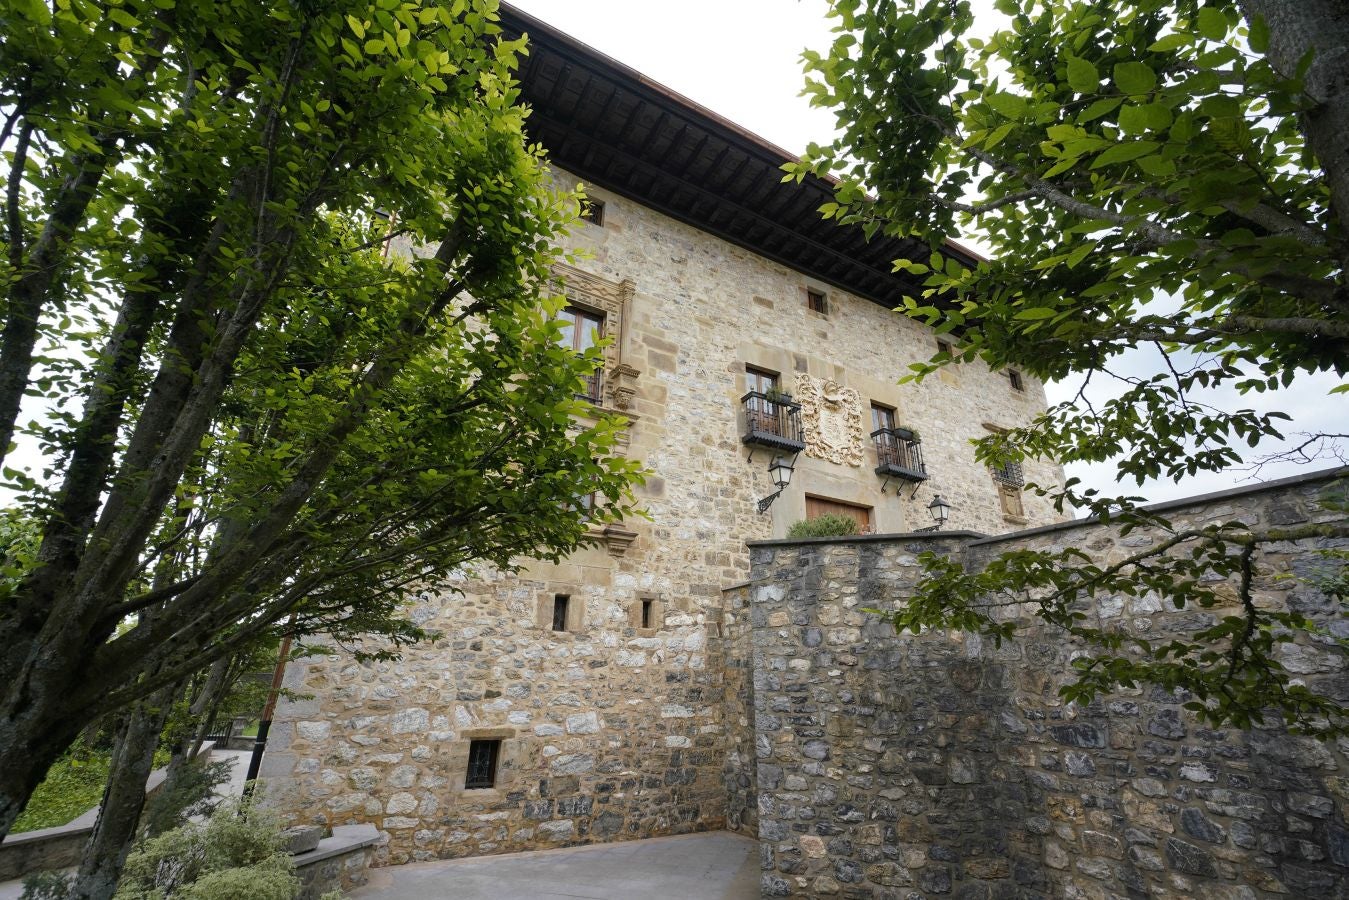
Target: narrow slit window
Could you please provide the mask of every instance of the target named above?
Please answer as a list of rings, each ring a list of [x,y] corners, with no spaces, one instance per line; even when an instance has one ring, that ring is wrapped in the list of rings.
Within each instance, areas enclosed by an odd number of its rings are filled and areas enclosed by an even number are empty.
[[[650,599],[641,599],[641,628],[648,629],[653,627],[653,601]]]
[[[827,299],[826,295],[823,291],[807,288],[807,304],[809,309],[820,314],[827,314]]]
[[[936,342],[938,353],[944,353],[950,356],[954,355],[953,346],[950,342],[939,339]]]
[[[554,599],[552,623],[552,630],[562,632],[567,630],[567,622],[569,599],[568,595],[555,595]]]
[[[1020,392],[1024,391],[1024,384],[1021,373],[1016,370],[1008,370],[1008,376],[1010,384],[1013,390]]]
[[[496,739],[489,740],[470,740],[468,765],[465,782],[465,789],[478,789],[491,788],[495,785],[501,740]]]

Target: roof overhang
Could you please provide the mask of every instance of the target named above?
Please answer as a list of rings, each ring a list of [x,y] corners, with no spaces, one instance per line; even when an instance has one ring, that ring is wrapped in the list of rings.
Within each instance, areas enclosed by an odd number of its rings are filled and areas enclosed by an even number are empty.
[[[913,280],[892,271],[892,260],[907,257],[925,260],[931,252],[924,243],[877,234],[868,241],[861,227],[823,220],[818,207],[832,199],[831,183],[809,175],[802,183],[783,182],[782,166],[798,158],[532,16],[502,3],[501,24],[507,39],[526,33],[531,41],[519,74],[523,101],[530,106],[529,137],[545,146],[553,163],[589,183],[629,199],[813,278],[892,309],[900,304],[903,296],[920,290]],[[950,244],[943,250],[971,266],[978,257]]]

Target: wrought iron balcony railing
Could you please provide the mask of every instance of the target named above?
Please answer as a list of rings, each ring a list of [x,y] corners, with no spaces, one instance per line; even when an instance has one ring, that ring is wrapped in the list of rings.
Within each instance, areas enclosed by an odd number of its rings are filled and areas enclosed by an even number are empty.
[[[923,460],[920,440],[915,433],[910,430],[901,428],[883,428],[872,432],[871,436],[876,450],[878,464],[876,474],[913,481],[922,481],[928,478]]]
[[[745,431],[741,442],[796,453],[805,449],[801,417],[801,405],[793,401],[790,395],[752,391],[745,394],[741,399],[745,417]]]

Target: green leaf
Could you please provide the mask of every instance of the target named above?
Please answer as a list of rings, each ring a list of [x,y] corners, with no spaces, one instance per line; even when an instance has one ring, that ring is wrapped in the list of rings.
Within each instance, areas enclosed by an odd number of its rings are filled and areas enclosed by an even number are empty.
[[[1106,166],[1131,161],[1156,152],[1160,147],[1159,143],[1151,141],[1134,141],[1117,144],[1098,155],[1091,165],[1092,170]]]
[[[1077,116],[1076,121],[1080,126],[1111,112],[1123,103],[1123,97],[1109,97],[1096,100]]]
[[[1058,309],[1040,307],[1020,310],[1014,314],[1014,318],[1020,320],[1032,321],[1052,318],[1058,314]]]
[[[1228,25],[1227,17],[1215,7],[1205,7],[1199,10],[1195,29],[1204,37],[1213,41],[1222,41],[1226,36]]]
[[[1029,108],[1027,100],[1023,97],[1005,92],[996,92],[984,96],[985,102],[997,112],[1007,118],[1016,119],[1022,119],[1028,114]]]
[[[1157,83],[1156,73],[1146,64],[1134,61],[1117,63],[1113,69],[1113,79],[1116,86],[1121,92],[1127,95],[1138,95],[1147,93],[1153,90]]]
[[[1170,52],[1193,43],[1193,39],[1190,34],[1183,32],[1174,32],[1161,38],[1148,47],[1149,52],[1161,53]]]
[[[1068,84],[1075,91],[1082,94],[1093,93],[1098,90],[1100,82],[1098,71],[1093,63],[1080,57],[1068,55],[1067,70]]]
[[[1268,51],[1269,37],[1269,29],[1264,17],[1257,15],[1250,24],[1248,38],[1251,49],[1258,53],[1264,54]]]

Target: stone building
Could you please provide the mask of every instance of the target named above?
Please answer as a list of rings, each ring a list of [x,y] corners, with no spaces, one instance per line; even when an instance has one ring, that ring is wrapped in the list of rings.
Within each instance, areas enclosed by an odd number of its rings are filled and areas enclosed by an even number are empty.
[[[943,338],[891,310],[918,287],[891,272],[890,260],[930,250],[824,223],[815,210],[830,194],[824,183],[782,184],[780,166],[792,156],[540,22],[506,9],[507,31],[528,30],[533,44],[521,75],[534,137],[549,148],[560,184],[583,181],[593,199],[587,220],[570,239],[586,260],[563,276],[577,346],[597,332],[611,339],[605,367],[588,386],[595,406],[627,416],[626,453],[653,471],[641,498],[651,518],[595,530],[591,544],[561,564],[531,564],[519,575],[471,572],[452,584],[429,585],[415,602],[416,616],[445,637],[407,651],[400,662],[363,664],[340,657],[294,662],[286,684],[310,697],[281,705],[264,766],[271,797],[290,818],[331,824],[371,822],[387,836],[387,862],[500,852],[747,825],[750,819],[731,809],[727,784],[746,761],[745,714],[724,701],[744,670],[727,665],[723,590],[750,577],[749,541],[783,537],[792,522],[824,513],[847,514],[872,533],[911,532],[933,524],[927,508],[938,494],[950,504],[949,528],[994,534],[1058,521],[1048,503],[1019,489],[1024,481],[1056,483],[1059,469],[1040,463],[991,471],[974,460],[971,439],[1027,421],[1045,407],[1043,387],[1027,374],[962,363],[920,384],[897,384],[910,363],[931,357]],[[759,501],[776,491],[768,465],[777,457],[796,463],[791,482],[764,513]]]

